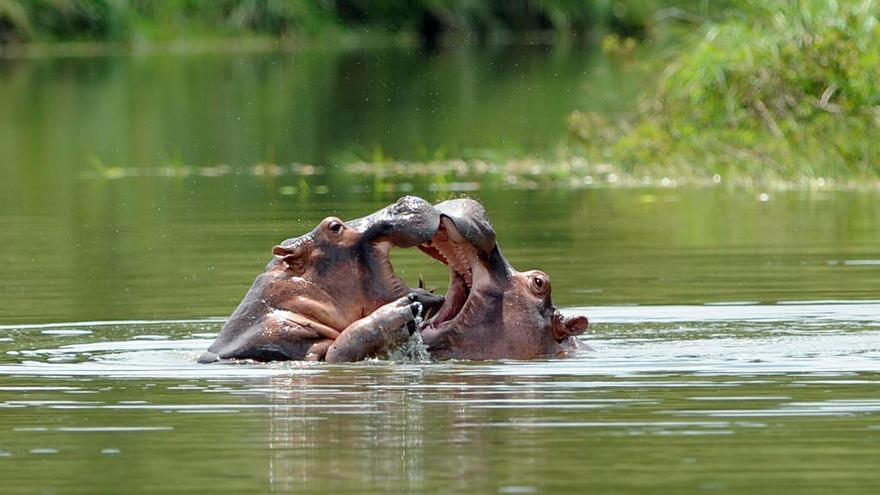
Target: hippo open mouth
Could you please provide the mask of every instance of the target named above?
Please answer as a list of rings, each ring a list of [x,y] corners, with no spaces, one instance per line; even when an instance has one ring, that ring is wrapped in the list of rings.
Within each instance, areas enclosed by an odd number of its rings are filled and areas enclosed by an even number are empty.
[[[463,309],[470,296],[474,281],[474,274],[468,259],[476,255],[476,251],[473,247],[463,243],[454,241],[450,237],[460,237],[460,233],[444,219],[438,232],[430,242],[418,246],[420,249],[449,267],[450,273],[450,281],[444,303],[433,318],[424,323],[437,326],[458,316]]]
[[[482,299],[486,297],[483,291],[474,288],[484,289],[492,286],[492,275],[483,263],[477,262],[481,257],[485,259],[495,247],[495,232],[485,219],[485,213],[480,204],[470,200],[451,200],[440,204],[435,207],[441,215],[440,223],[436,234],[428,241],[418,245],[419,249],[441,262],[449,268],[450,280],[444,303],[434,317],[424,321],[423,327],[438,327],[448,322],[454,323],[467,318],[468,314],[481,305]]]
[[[577,337],[587,329],[588,322],[585,316],[564,317],[552,302],[550,277],[540,270],[518,272],[503,256],[496,242],[495,234],[482,206],[475,200],[465,198],[442,202],[434,207],[441,216],[437,230],[429,240],[418,244],[418,248],[449,267],[450,281],[445,300],[436,314],[423,322],[420,330],[423,341],[434,359],[529,359],[538,357],[568,355],[579,348]]]
[[[549,276],[539,271],[517,272],[504,258],[496,242],[495,233],[481,204],[471,199],[448,200],[433,207],[421,198],[406,197],[372,214],[347,222],[335,217],[324,218],[311,232],[286,240],[272,248],[273,256],[199,361],[205,363],[230,358],[264,361],[292,359],[337,362],[351,362],[382,355],[418,330],[431,356],[437,359],[523,359],[556,355],[575,344],[572,339],[586,330],[586,317],[563,318],[551,301]],[[408,289],[394,272],[388,254],[393,247],[406,248],[416,246],[450,268],[450,285],[445,299],[421,289]],[[420,311],[426,320],[417,328]]]

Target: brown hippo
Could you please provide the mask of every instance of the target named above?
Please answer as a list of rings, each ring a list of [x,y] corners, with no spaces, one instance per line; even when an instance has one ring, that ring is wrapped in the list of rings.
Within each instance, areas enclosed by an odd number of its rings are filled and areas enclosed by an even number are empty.
[[[441,217],[438,233],[428,242],[418,247],[450,268],[450,283],[445,302],[433,318],[426,319],[420,331],[423,340],[433,359],[525,359],[568,354],[579,347],[577,337],[587,329],[588,321],[585,316],[565,317],[552,305],[550,278],[541,271],[517,272],[503,256],[495,240],[495,233],[480,204],[470,198],[445,201],[435,206]]]
[[[347,223],[333,216],[326,218],[312,231],[302,236],[286,240],[272,249],[274,257],[255,281],[243,300],[224,325],[216,340],[198,360],[204,364],[223,358],[247,358],[260,361],[281,360],[324,360],[332,362],[355,361],[381,354],[403,342],[415,330],[414,317],[422,306],[428,312],[442,304],[443,299],[423,291],[412,291],[395,275],[388,254],[392,247],[410,247],[429,241],[438,231],[439,215],[430,204],[419,198],[408,196],[368,216]]]

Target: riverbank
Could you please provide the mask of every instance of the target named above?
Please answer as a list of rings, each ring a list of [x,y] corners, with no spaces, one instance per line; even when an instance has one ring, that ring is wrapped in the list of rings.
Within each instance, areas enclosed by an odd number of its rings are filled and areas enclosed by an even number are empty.
[[[214,54],[263,53],[290,53],[308,50],[333,50],[378,49],[389,47],[401,48],[418,46],[418,41],[409,35],[394,35],[349,32],[336,35],[331,38],[314,38],[262,36],[258,35],[233,38],[212,37],[197,39],[154,41],[86,41],[36,42],[0,45],[0,59],[21,59],[51,57],[87,57],[165,54]]]
[[[591,22],[556,21],[543,31],[528,31],[544,24],[522,24],[513,41],[509,23],[476,35],[489,18],[467,10],[482,21],[451,21],[443,28],[445,48],[424,51],[425,39],[413,19],[429,14],[410,12],[394,32],[378,15],[341,28],[267,30],[266,24],[231,25],[231,11],[200,11],[194,19],[175,20],[156,33],[131,20],[127,34],[60,42],[38,36],[1,45],[8,56],[45,59],[6,63],[9,130],[33,119],[56,130],[55,143],[68,141],[72,150],[55,160],[76,169],[92,156],[123,167],[109,169],[110,179],[134,172],[178,175],[190,163],[212,171],[211,164],[306,163],[345,169],[389,184],[399,177],[485,176],[477,180],[515,187],[551,187],[736,184],[742,187],[875,189],[880,179],[880,97],[872,89],[880,74],[880,33],[877,1],[840,5],[824,2],[746,2],[694,16],[659,1],[643,12],[592,13]],[[30,162],[20,136],[6,135],[14,153],[7,161],[43,166],[41,161]],[[30,101],[52,101],[53,118],[45,118]],[[601,47],[576,39],[586,29],[592,39],[604,32]],[[180,57],[124,56],[159,53],[188,54]],[[215,30],[182,27],[201,25],[215,18]],[[233,61],[193,54],[232,54]],[[125,128],[138,121],[137,141]],[[451,2],[445,12],[470,8]],[[81,119],[75,128],[62,124],[67,119]],[[33,138],[33,149],[42,149],[43,139]],[[202,84],[223,92],[193,90]],[[170,105],[166,95],[185,95]],[[0,8],[20,2],[0,1]],[[74,87],[77,98],[65,96]]]
[[[170,43],[204,45],[207,41],[270,38],[282,43],[297,40],[336,42],[347,37],[413,40],[428,48],[451,42],[481,43],[522,37],[537,33],[547,36],[591,35],[612,32],[628,36],[643,35],[649,30],[654,15],[662,9],[677,8],[679,1],[670,0],[564,3],[529,0],[521,2],[471,2],[464,0],[393,2],[365,2],[357,0],[318,1],[248,0],[194,0],[182,1],[126,0],[67,0],[62,2],[31,0],[0,0],[0,48],[16,52],[49,51],[54,44],[67,45],[62,51],[69,53],[79,46],[91,52],[98,43],[137,48]]]
[[[652,65],[655,75],[629,115],[615,120],[594,112],[575,112],[568,118],[572,147],[593,162],[610,162],[630,175],[656,174],[747,177],[756,180],[795,182],[826,180],[877,182],[880,178],[880,98],[874,86],[880,75],[880,3],[871,0],[863,2],[826,2],[794,1],[748,2],[719,21],[706,23],[667,59]]]

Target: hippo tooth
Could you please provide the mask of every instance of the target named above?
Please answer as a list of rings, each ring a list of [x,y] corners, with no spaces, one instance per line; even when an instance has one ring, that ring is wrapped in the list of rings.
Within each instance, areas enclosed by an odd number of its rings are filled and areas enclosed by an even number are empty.
[[[456,271],[462,274],[469,288],[471,288],[472,279],[468,263],[468,259],[463,246],[457,243],[453,245],[453,253],[456,261],[455,266]]]

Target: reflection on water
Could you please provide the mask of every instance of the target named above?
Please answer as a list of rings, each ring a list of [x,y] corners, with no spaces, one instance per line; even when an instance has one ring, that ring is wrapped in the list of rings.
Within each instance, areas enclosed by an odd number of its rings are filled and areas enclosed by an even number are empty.
[[[357,217],[384,206],[407,191],[437,202],[455,195],[427,178],[394,180],[381,185],[344,173],[332,156],[354,150],[371,162],[375,154],[424,160],[467,154],[469,148],[548,148],[563,135],[566,115],[576,108],[612,113],[625,109],[638,84],[629,67],[580,48],[511,46],[492,50],[459,49],[428,56],[411,50],[135,56],[0,60],[0,232],[6,233],[0,246],[0,324],[106,320],[163,320],[228,315],[266,262],[273,244],[312,229],[323,216]],[[520,270],[539,268],[550,274],[559,305],[680,304],[739,301],[876,300],[880,253],[880,204],[875,193],[740,191],[725,188],[679,189],[507,191],[503,179],[482,183],[479,177],[450,177],[448,181],[466,181],[477,188],[468,193],[485,203],[507,257]],[[442,290],[447,270],[416,252],[395,252],[396,267],[412,285],[420,274]],[[225,166],[226,174],[160,177],[150,171],[187,166]],[[244,173],[265,160],[286,166],[284,175]],[[94,172],[108,166],[138,172],[116,180]],[[312,175],[290,164],[313,162],[325,173]]]
[[[258,484],[271,492],[410,492],[438,490],[473,493],[624,492],[649,489],[672,493],[764,491],[768,493],[824,493],[832,489],[871,494],[877,485],[876,461],[880,448],[880,319],[880,301],[850,304],[820,302],[796,305],[728,305],[576,308],[592,316],[593,332],[585,338],[595,350],[570,359],[515,362],[392,363],[379,361],[348,365],[294,363],[197,365],[195,359],[219,329],[220,321],[134,322],[3,327],[0,402],[5,428],[0,431],[0,462],[8,466],[7,488],[29,487],[49,467],[58,474],[55,482],[89,486],[92,492],[141,491],[137,481],[147,476],[154,490],[234,492]],[[101,474],[119,459],[144,471],[114,485],[101,481]]]
[[[0,60],[0,98],[5,110],[0,115],[0,167],[10,166],[16,177],[29,181],[49,170],[68,172],[62,177],[45,176],[53,183],[71,176],[70,172],[94,169],[96,160],[106,165],[133,167],[226,164],[234,168],[263,162],[324,164],[356,157],[372,159],[376,152],[400,159],[428,159],[465,155],[472,149],[545,149],[557,143],[566,131],[565,117],[575,109],[620,110],[637,91],[637,81],[627,77],[625,67],[611,62],[594,49],[539,46],[508,46],[489,49],[465,48],[429,54],[413,49],[337,51],[309,50],[292,53],[170,54],[18,60]],[[42,170],[27,172],[35,164]]]
[[[554,302],[591,318],[590,351],[566,360],[453,363],[371,362],[345,366],[297,363],[196,365],[195,358],[208,346],[278,241],[308,231],[324,216],[357,217],[390,203],[406,190],[435,202],[456,195],[432,177],[370,184],[333,165],[340,160],[392,157],[425,160],[468,155],[473,148],[542,150],[554,146],[572,109],[614,112],[624,109],[639,84],[623,64],[574,48],[506,47],[495,51],[455,50],[427,56],[407,50],[190,55],[0,60],[0,393],[0,469],[4,493],[59,493],[210,492],[401,493],[874,493],[879,485],[880,386],[880,202],[872,192],[746,191],[725,188],[675,189],[504,190],[501,180],[458,177],[489,211],[507,258],[519,269],[541,268],[552,276]],[[447,269],[411,250],[393,252],[395,268],[413,286],[422,273],[430,286],[445,289]],[[289,174],[268,174],[262,161],[284,164]],[[204,166],[192,176],[154,172]]]
[[[642,190],[510,191],[489,189],[471,194],[486,204],[506,255],[519,270],[541,268],[552,277],[554,301],[561,305],[660,304],[877,299],[879,266],[864,261],[880,259],[880,203],[872,193],[838,193],[818,195],[807,192],[778,193],[771,202],[758,202],[750,192],[719,189],[659,190],[651,194],[671,200],[644,204]],[[221,317],[229,314],[270,257],[271,246],[281,240],[308,231],[328,214],[352,219],[389,204],[398,194],[348,194],[342,181],[327,194],[301,198],[278,195],[287,178],[267,182],[229,177],[212,179],[139,179],[113,182],[82,180],[83,195],[69,201],[59,197],[45,198],[45,204],[57,204],[58,212],[44,214],[20,203],[0,213],[0,230],[14,234],[0,243],[0,270],[6,283],[0,286],[0,323]],[[449,276],[445,268],[416,250],[393,250],[396,270],[413,286],[422,273],[429,285],[444,290]],[[433,202],[449,195],[414,190]]]

